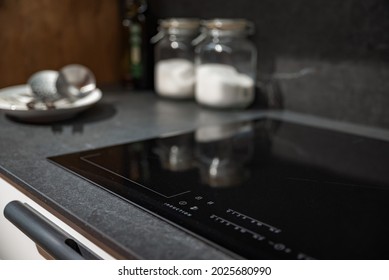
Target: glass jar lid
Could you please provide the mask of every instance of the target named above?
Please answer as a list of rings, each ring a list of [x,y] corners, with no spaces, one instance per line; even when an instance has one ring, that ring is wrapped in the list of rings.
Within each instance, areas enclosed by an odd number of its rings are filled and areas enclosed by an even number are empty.
[[[232,35],[230,36],[241,35],[252,35],[254,32],[254,27],[253,23],[245,19],[225,19],[217,18],[215,19],[207,20],[203,20],[201,23],[202,28],[201,29],[202,33],[209,34],[213,36],[227,36]]]
[[[196,18],[168,18],[159,21],[158,33],[150,39],[151,43],[156,43],[163,38],[166,34],[173,35],[196,36],[199,32],[200,20]]]
[[[197,34],[200,26],[200,20],[195,18],[167,18],[169,19],[164,19],[159,22],[160,30],[160,31],[163,30],[168,33],[177,35],[182,34]]]
[[[198,29],[200,25],[200,20],[196,18],[167,18],[169,19],[164,19],[159,22],[159,25],[164,28],[171,28],[190,29]]]
[[[244,19],[221,19],[217,18],[215,19],[202,21],[202,26],[203,26],[209,29],[227,30],[231,31],[236,30],[234,31],[242,30],[242,31],[247,29],[247,28],[251,26],[250,22]]]

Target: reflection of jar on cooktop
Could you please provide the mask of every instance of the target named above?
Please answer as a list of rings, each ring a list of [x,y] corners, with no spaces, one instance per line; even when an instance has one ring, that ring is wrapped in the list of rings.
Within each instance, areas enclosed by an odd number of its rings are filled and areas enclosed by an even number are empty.
[[[188,170],[194,168],[194,156],[193,152],[194,148],[194,142],[192,134],[185,134],[177,136],[157,139],[156,146],[153,151],[154,153],[158,155],[162,168],[166,170],[177,172],[187,171]]]
[[[195,96],[197,101],[201,104],[208,106],[222,108],[244,108],[250,105],[254,101],[257,52],[254,44],[246,38],[253,30],[251,23],[243,19],[215,19],[202,22],[203,28],[200,38],[205,38],[196,46],[196,85]]]
[[[192,43],[193,39],[198,35],[199,24],[199,20],[195,19],[186,19],[173,18],[160,21],[159,32],[153,39],[153,42],[156,42],[155,49],[155,89],[158,94],[162,96],[174,98],[188,98],[193,97],[194,93],[195,74],[194,73],[194,49]]]
[[[237,124],[229,124],[221,126],[207,126],[197,129],[195,133],[195,138],[197,145],[197,163],[202,183],[211,187],[238,187],[249,178],[250,172],[246,165],[252,159],[254,148],[253,136],[254,136],[252,125],[251,123],[239,123]]]

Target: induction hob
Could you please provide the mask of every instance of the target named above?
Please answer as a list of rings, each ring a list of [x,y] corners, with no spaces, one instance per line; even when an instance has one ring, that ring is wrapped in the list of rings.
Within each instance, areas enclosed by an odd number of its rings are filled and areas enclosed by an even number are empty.
[[[50,157],[49,160],[90,181],[113,194],[122,198],[236,256],[252,259],[389,259],[389,142],[289,122],[263,118],[215,126],[200,127],[195,131],[58,156]]]

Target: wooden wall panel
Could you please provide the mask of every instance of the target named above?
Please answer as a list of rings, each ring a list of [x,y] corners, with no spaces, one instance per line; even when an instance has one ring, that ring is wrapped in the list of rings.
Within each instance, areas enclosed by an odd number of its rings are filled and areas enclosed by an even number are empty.
[[[88,67],[95,73],[98,83],[102,84],[118,82],[120,74],[120,26],[118,0],[0,0],[0,88],[11,85],[25,83],[29,76],[38,70],[51,69],[56,70],[67,64],[74,63],[79,63]]]

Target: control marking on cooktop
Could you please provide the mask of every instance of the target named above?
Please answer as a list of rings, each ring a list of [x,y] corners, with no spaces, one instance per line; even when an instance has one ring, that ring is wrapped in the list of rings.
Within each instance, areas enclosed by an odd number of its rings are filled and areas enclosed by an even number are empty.
[[[231,226],[234,227],[235,230],[239,230],[242,233],[247,233],[251,234],[253,238],[257,240],[262,241],[266,239],[266,237],[260,234],[250,230],[233,222],[223,218],[214,214],[213,214],[209,217],[212,219],[213,219],[218,222],[227,226]]]
[[[96,153],[94,154],[88,155],[80,157],[80,159],[88,163],[106,171],[115,175],[119,177],[137,185],[144,188],[161,196],[167,198],[171,198],[187,193],[191,192],[190,190],[186,191],[176,194],[169,196],[167,196],[150,188],[139,183],[128,178],[117,173],[98,164],[92,161],[87,159],[88,158],[99,156],[101,155],[100,153]]]
[[[275,234],[281,233],[281,229],[275,227],[260,221],[246,215],[232,209],[227,209],[226,212],[238,218],[240,218],[243,220],[249,220],[251,224],[254,224],[260,227],[262,227],[263,226],[268,228],[270,232],[277,233]]]
[[[210,215],[210,219],[212,219],[217,222],[228,227],[232,227],[237,231],[239,230],[242,234],[247,233],[251,234],[252,238],[258,241],[263,241],[268,240],[264,243],[267,244],[271,248],[276,251],[281,252],[285,254],[290,254],[294,251],[293,250],[284,244],[282,243],[275,242],[262,235],[258,233],[248,229],[231,221],[214,214]]]

